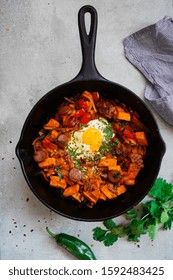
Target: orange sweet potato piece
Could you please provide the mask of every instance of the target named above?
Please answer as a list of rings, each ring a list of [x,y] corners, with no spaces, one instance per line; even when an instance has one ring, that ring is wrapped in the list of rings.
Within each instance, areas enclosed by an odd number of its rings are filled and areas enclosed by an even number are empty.
[[[130,113],[121,111],[118,111],[117,118],[117,119],[121,120],[130,121],[131,120],[131,116]]]
[[[38,164],[40,168],[44,168],[51,167],[56,165],[56,159],[52,157],[53,158],[47,158],[43,161],[39,163]]]
[[[56,140],[58,138],[59,134],[54,128],[51,132],[51,138],[52,140]]]
[[[101,158],[98,164],[98,167],[108,167],[109,170],[110,168],[110,170],[115,167],[117,163],[117,159],[115,158]]]
[[[111,191],[108,187],[108,185],[104,184],[106,185],[102,185],[101,188],[100,187],[102,193],[109,199],[113,199],[117,197],[117,194]]]
[[[101,192],[100,193],[100,199],[104,200],[104,202],[107,198],[105,194]]]
[[[59,122],[52,118],[47,122],[49,123],[47,123],[43,126],[45,130],[51,130],[59,127],[60,123],[59,125]]]
[[[82,202],[84,198],[82,196],[79,192],[76,193],[71,196],[79,202]]]
[[[121,185],[116,188],[116,192],[118,196],[126,192],[127,189],[126,189],[125,185]]]
[[[136,138],[138,142],[141,146],[148,146],[148,142],[146,137],[145,132],[135,132]]]
[[[123,183],[128,186],[134,185],[135,183],[135,178],[136,178],[138,174],[141,169],[142,168],[138,167],[135,163],[130,163],[127,174],[125,175],[123,179]]]
[[[129,186],[133,186],[135,183],[135,179],[129,178],[130,177],[125,177],[123,182],[124,182],[125,185]]]
[[[60,188],[65,189],[67,184],[65,179],[63,178],[61,178],[57,176],[50,176],[50,186]]]
[[[135,179],[141,169],[139,166],[134,163],[130,163],[128,170],[128,177],[134,179]]]
[[[83,194],[85,198],[89,200],[92,204],[96,204],[96,203],[98,199],[93,193],[88,191],[84,191]]]
[[[100,190],[98,188],[93,191],[92,190],[92,194],[98,199],[100,198]]]
[[[116,105],[116,110],[119,112],[124,112],[124,109],[120,106]]]
[[[71,196],[79,192],[79,188],[80,188],[79,184],[77,184],[72,186],[71,186],[65,189],[63,195],[64,193],[64,197]]]
[[[120,165],[109,165],[108,168],[108,170],[114,170],[119,172],[122,173],[122,170]]]

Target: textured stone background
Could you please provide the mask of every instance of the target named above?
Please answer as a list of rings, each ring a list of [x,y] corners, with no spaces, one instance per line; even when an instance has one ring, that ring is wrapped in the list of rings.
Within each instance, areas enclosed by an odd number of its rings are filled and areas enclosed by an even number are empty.
[[[91,4],[98,10],[98,26],[96,50],[96,62],[99,72],[108,79],[119,83],[129,88],[143,99],[144,89],[147,80],[125,59],[123,50],[122,39],[132,33],[159,20],[165,15],[172,16],[173,10],[173,2],[169,0],[131,0],[92,0],[88,1],[78,0],[31,0],[27,1],[19,0],[0,0],[0,16],[1,20],[0,29],[0,72],[0,107],[0,135],[1,193],[1,259],[73,259],[73,257],[62,249],[57,247],[53,240],[48,236],[45,230],[47,225],[55,232],[65,232],[78,236],[90,245],[94,244],[93,250],[99,259],[172,259],[173,231],[159,232],[155,241],[151,242],[147,236],[143,236],[139,244],[130,243],[123,239],[117,242],[113,247],[107,248],[92,240],[92,230],[97,224],[73,221],[50,212],[34,195],[30,190],[25,181],[18,161],[15,154],[15,146],[18,141],[24,121],[35,103],[46,93],[53,88],[75,77],[81,67],[81,53],[77,19],[78,11],[82,5]],[[172,143],[173,129],[157,115],[153,111],[162,135],[167,145],[167,151],[163,160],[159,175],[173,183],[173,162]],[[116,220],[121,221],[122,216]]]

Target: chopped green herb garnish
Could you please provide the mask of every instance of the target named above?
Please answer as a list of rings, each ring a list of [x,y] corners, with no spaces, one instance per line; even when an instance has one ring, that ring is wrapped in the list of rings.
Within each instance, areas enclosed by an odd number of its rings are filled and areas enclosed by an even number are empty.
[[[78,154],[80,153],[77,154],[76,151],[78,149],[75,150],[68,148],[68,151],[74,162],[77,168],[78,166],[78,168],[81,167],[81,163],[77,160],[77,155],[79,155],[83,153]]]
[[[111,139],[112,139],[114,132],[112,128],[111,124],[108,124],[103,130],[104,135],[105,133],[105,140],[108,141]]]
[[[106,155],[104,154],[107,153],[112,153],[114,150],[114,148],[119,142],[118,138],[117,140],[113,141],[115,142],[109,141],[110,142],[103,141],[101,146],[100,147],[98,151],[98,159]]]
[[[104,124],[107,125],[108,123],[106,120],[100,117],[98,120]]]
[[[59,170],[61,169],[61,166],[57,166],[55,169],[56,172],[59,178],[62,179],[63,177],[63,176]]]

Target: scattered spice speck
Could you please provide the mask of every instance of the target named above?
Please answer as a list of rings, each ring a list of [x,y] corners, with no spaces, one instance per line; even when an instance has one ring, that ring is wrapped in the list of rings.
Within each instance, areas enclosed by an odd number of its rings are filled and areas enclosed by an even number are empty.
[[[26,202],[30,201],[29,200],[29,198],[26,198]]]
[[[35,230],[31,229],[30,232],[33,232]]]
[[[22,235],[26,237],[26,234],[24,234]]]
[[[10,139],[9,143],[11,144],[12,142]]]

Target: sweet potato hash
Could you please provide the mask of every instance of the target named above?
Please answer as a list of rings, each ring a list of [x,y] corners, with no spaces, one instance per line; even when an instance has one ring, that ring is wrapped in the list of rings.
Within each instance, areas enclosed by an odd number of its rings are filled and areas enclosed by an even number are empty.
[[[147,137],[147,129],[141,121],[138,113],[129,108],[124,104],[116,100],[108,100],[100,95],[99,92],[91,92],[85,91],[70,98],[65,97],[63,102],[57,109],[56,113],[43,127],[38,133],[38,137],[33,142],[34,154],[33,156],[39,167],[45,179],[49,183],[50,187],[61,189],[64,197],[70,197],[81,203],[86,203],[88,207],[92,207],[100,200],[104,201],[117,198],[120,195],[126,192],[127,188],[134,185],[137,179],[138,174],[144,167],[144,160],[148,144]]]

